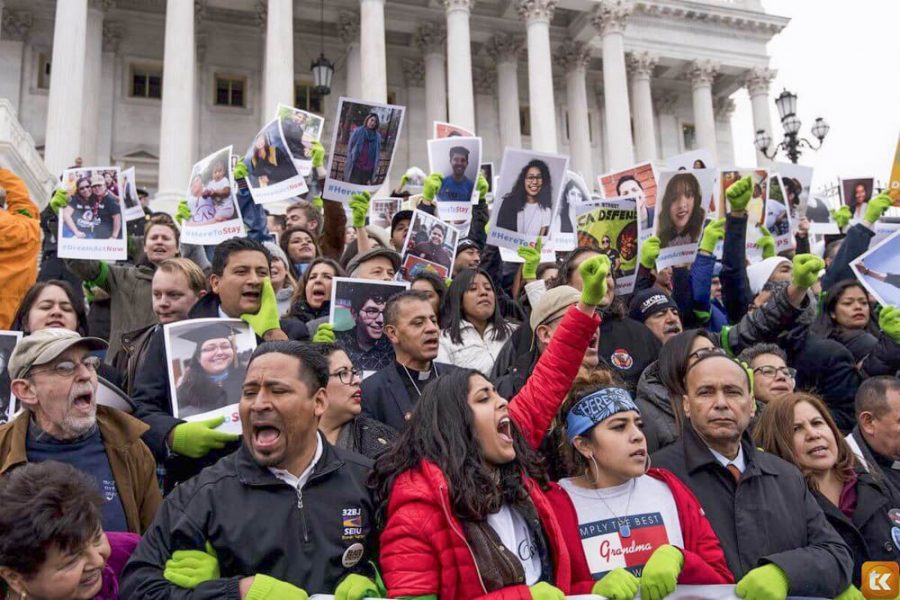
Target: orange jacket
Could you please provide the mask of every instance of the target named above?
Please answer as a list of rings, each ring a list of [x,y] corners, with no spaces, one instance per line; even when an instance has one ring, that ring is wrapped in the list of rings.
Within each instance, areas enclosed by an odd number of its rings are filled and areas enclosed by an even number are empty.
[[[41,236],[38,206],[30,199],[25,183],[11,171],[0,168],[0,186],[7,191],[6,210],[0,210],[0,329],[9,329],[20,302],[30,287],[35,283],[37,276],[37,259],[41,244]]]

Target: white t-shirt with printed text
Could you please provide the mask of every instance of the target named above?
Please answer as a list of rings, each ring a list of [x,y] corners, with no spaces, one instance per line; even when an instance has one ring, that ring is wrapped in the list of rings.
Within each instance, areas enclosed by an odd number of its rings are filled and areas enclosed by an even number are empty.
[[[529,586],[536,584],[539,580],[541,575],[541,563],[536,544],[524,518],[518,511],[504,504],[499,511],[487,516],[487,523],[496,533],[505,547],[512,553],[517,556],[523,567],[525,574],[525,583]]]

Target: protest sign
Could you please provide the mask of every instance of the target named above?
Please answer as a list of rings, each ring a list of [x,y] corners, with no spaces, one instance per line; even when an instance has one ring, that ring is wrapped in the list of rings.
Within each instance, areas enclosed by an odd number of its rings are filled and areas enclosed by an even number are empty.
[[[59,210],[57,256],[61,258],[88,259],[114,261],[127,259],[124,207],[119,195],[119,170],[115,167],[89,167],[64,170],[61,183],[67,194],[68,204]]]
[[[475,133],[465,128],[445,122],[437,121],[433,121],[433,139],[441,139],[451,137],[475,137]]]
[[[641,242],[652,234],[654,227],[654,214],[656,205],[657,191],[656,175],[652,163],[645,162],[626,169],[613,172],[598,176],[599,189],[603,198],[632,197],[636,199],[638,216],[640,223]]]
[[[829,209],[817,201],[810,203],[810,196],[813,168],[789,163],[774,163],[772,170],[778,173],[772,177],[777,177],[789,213],[792,233],[796,233],[799,222],[804,217],[810,221],[810,233],[822,233],[819,229],[831,227]]]
[[[514,250],[523,245],[534,245],[539,236],[547,237],[556,205],[563,188],[568,161],[568,156],[516,149],[507,147],[504,154],[497,190],[491,212],[490,227],[487,243]]]
[[[130,414],[134,412],[134,406],[131,400],[123,390],[113,383],[103,377],[98,375],[97,380],[98,385],[95,394],[96,401],[97,405],[110,407]]]
[[[696,253],[706,216],[707,201],[712,195],[711,191],[715,183],[715,176],[712,168],[699,170],[660,171],[658,181],[658,190],[663,190],[662,195],[658,197],[658,211],[656,212],[654,233],[660,239],[660,253],[656,261],[657,271],[668,267],[691,263]]]
[[[578,247],[591,247],[608,256],[611,264],[611,271],[616,282],[616,295],[632,293],[636,278],[638,251],[638,222],[635,198],[611,198],[602,200],[592,200],[578,206],[576,210],[577,243]]]
[[[873,248],[900,228],[900,217],[894,217],[885,215],[873,224],[875,235],[870,239],[868,248]]]
[[[16,411],[16,400],[10,389],[11,383],[11,378],[8,372],[8,363],[15,346],[22,337],[24,333],[17,331],[0,331],[0,425],[11,420]]]
[[[197,421],[223,416],[226,421],[216,429],[231,433],[241,433],[241,425],[238,410],[242,386],[251,354],[256,347],[256,336],[248,324],[238,319],[205,318],[186,320],[168,324],[163,328],[173,414],[177,418],[189,421]]]
[[[768,188],[765,209],[765,226],[775,240],[776,254],[795,248],[793,222],[785,198],[785,192],[781,184],[780,174],[773,173],[767,178]]]
[[[874,180],[872,177],[859,177],[855,178],[840,178],[840,190],[842,203],[850,208],[854,222],[862,220],[869,200],[873,196]]]
[[[863,285],[876,299],[883,306],[900,306],[900,231],[896,231],[891,235],[850,263],[851,268],[856,276]]]
[[[485,178],[488,184],[488,194],[492,195],[494,191],[494,185],[493,187],[494,177],[494,162],[488,162],[480,164],[480,172]],[[477,202],[479,200],[475,198],[474,202]]]
[[[376,198],[371,200],[369,212],[369,224],[378,226],[386,230],[390,231],[393,217],[400,210],[403,198]]]
[[[144,218],[145,214],[139,200],[135,179],[135,169],[132,167],[119,172],[118,188],[121,192],[119,195],[124,206],[124,217],[126,221],[131,221],[137,219]]]
[[[715,216],[718,211],[720,188],[718,184],[718,172],[716,160],[710,151],[706,149],[698,149],[670,157],[665,162],[665,168],[671,170],[680,171],[689,169],[695,171],[706,169],[712,169],[714,173],[714,183],[709,201],[706,205],[707,218]]]
[[[439,173],[443,179],[442,184],[435,198],[438,218],[453,223],[463,223],[471,220],[473,199],[477,200],[477,191],[475,185],[479,170],[482,146],[482,138],[472,137],[452,137],[442,139],[428,140],[427,147],[430,173]]]
[[[751,198],[746,207],[747,217],[746,242],[746,258],[751,262],[757,262],[762,259],[762,252],[757,243],[762,234],[759,228],[765,224],[768,183],[768,171],[764,169],[751,169],[731,167],[725,167],[720,171],[719,178],[720,192],[719,219],[731,213],[731,207],[727,200],[726,192],[727,188],[745,176],[751,176],[753,186],[751,194]]]
[[[235,197],[230,162],[232,147],[228,146],[213,153],[196,163],[192,169],[187,194],[187,202],[191,212],[191,217],[183,222],[181,237],[183,243],[206,245],[214,245],[231,238],[244,235],[244,227],[239,208]]]
[[[900,137],[898,137],[898,141],[892,163],[888,186],[888,191],[893,201],[893,207],[900,207]]]
[[[388,178],[397,143],[401,135],[404,107],[341,97],[338,103],[337,112],[326,178],[324,186],[323,198],[348,204],[351,194],[363,192],[375,193]]]
[[[577,246],[576,233],[576,219],[578,207],[590,202],[591,198],[583,178],[577,173],[573,171],[567,171],[562,193],[557,206],[557,210],[552,222],[550,235],[553,251],[568,251],[573,249]]]
[[[314,114],[282,104],[278,104],[276,113],[279,121],[281,134],[297,170],[304,177],[310,174],[312,167],[312,157],[311,152],[313,143],[319,141],[324,124],[324,118]]]
[[[443,278],[449,277],[452,270],[456,249],[460,235],[458,230],[434,216],[415,209],[404,243],[402,253],[402,277],[410,282],[422,269],[433,271]]]
[[[283,136],[280,119],[276,118],[269,122],[259,131],[242,159],[248,173],[245,180],[255,203],[260,204],[290,199],[308,191],[306,181],[297,168]]]

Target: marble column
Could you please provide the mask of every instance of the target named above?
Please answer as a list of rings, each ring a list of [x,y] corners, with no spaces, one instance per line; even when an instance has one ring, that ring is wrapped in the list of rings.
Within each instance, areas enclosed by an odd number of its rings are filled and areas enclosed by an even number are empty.
[[[682,146],[681,135],[675,113],[678,102],[678,96],[671,92],[664,91],[657,94],[653,102],[658,118],[659,125],[660,153],[664,159],[678,154],[684,150]]]
[[[605,139],[602,106],[603,102],[602,87],[597,81],[587,79],[587,101],[592,129],[591,138],[592,138],[591,157],[592,170],[596,175],[605,172],[605,160],[606,152],[603,141]],[[587,183],[591,191],[597,187],[596,179]]]
[[[775,138],[771,120],[769,96],[769,84],[777,74],[775,70],[762,67],[756,67],[749,70],[745,76],[744,81],[749,93],[751,104],[754,133],[759,130],[764,130]],[[769,165],[772,161],[763,154],[756,150],[757,165]]]
[[[346,80],[345,87],[345,96],[352,98],[361,98],[361,63],[360,40],[360,29],[359,14],[348,11],[340,11],[338,25],[340,39],[346,48],[345,69]]]
[[[195,155],[196,54],[194,2],[179,0],[167,0],[165,30],[164,60],[162,90],[158,190],[155,200],[157,210],[174,210],[178,199],[184,196]]]
[[[519,0],[519,13],[525,21],[527,29],[529,103],[531,130],[531,148],[539,151],[556,152],[558,144],[556,122],[557,118],[553,93],[552,55],[550,47],[549,26],[558,3],[557,0]]]
[[[425,122],[428,128],[428,140],[432,135],[434,121],[447,122],[447,79],[445,65],[446,31],[443,25],[431,23],[423,23],[418,29],[413,38],[414,44],[422,54],[424,58],[425,114]]]
[[[82,121],[84,90],[85,54],[88,19],[88,0],[70,0],[56,4],[53,40],[52,65],[46,127],[44,162],[52,175],[58,176],[62,170],[71,165],[81,148]]]
[[[431,138],[432,124],[422,112],[417,110],[411,110],[406,113],[404,128],[408,158],[406,164],[410,166],[417,166],[428,173],[428,161],[426,141]],[[426,66],[421,59],[403,59],[402,67],[407,89],[406,105],[412,107],[419,107],[426,103],[427,91],[427,78]]]
[[[735,102],[729,97],[718,97],[714,103],[714,111],[716,123],[718,150],[718,158],[719,164],[730,165],[735,165],[731,119],[735,109]]]
[[[265,57],[263,80],[263,100],[261,108],[262,120],[266,122],[275,116],[278,103],[290,106],[294,105],[294,50],[293,27],[293,0],[263,0],[266,4]]]
[[[104,93],[99,93],[102,73],[103,23],[105,11],[111,6],[111,0],[89,0],[85,47],[84,86],[82,110],[82,122],[80,154],[84,165],[98,165],[100,161],[97,150],[98,139],[101,97]]]
[[[476,131],[482,139],[482,153],[481,162],[492,162],[499,167],[499,162],[502,157],[502,148],[499,135],[499,120],[496,90],[497,76],[490,64],[483,67],[475,67],[473,79],[475,87]]]
[[[451,123],[470,130],[475,130],[474,99],[469,16],[476,0],[442,0],[446,11],[447,43],[448,116]]]
[[[523,49],[522,39],[506,33],[498,33],[489,40],[486,46],[486,51],[495,64],[497,75],[497,93],[499,112],[500,155],[505,147],[521,148],[522,144],[520,124],[520,107],[518,73],[518,61]]]
[[[387,93],[385,25],[384,8],[385,0],[360,0],[360,17],[361,89],[360,98],[377,102],[386,102]]]
[[[570,169],[582,175],[586,182],[593,181],[593,173],[591,156],[590,131],[586,83],[586,69],[590,61],[590,48],[580,42],[565,42],[556,53],[556,63],[565,71],[568,120],[568,129],[570,164]]]
[[[103,47],[100,91],[99,122],[96,152],[98,164],[104,165],[112,163],[112,152],[113,134],[116,130],[115,125],[115,108],[118,102],[119,88],[116,84],[119,80],[118,75],[121,71],[118,64],[119,58],[118,50],[122,35],[122,27],[120,23],[107,21],[103,22]]]
[[[709,60],[696,60],[691,63],[688,72],[688,77],[691,83],[694,120],[698,150],[704,148],[712,152],[714,159],[717,155],[717,146],[715,126],[715,120],[712,95],[712,84],[718,71],[718,64]]]
[[[7,98],[16,111],[20,113],[20,106],[22,90],[28,88],[27,76],[33,74],[25,67],[26,45],[29,31],[33,22],[32,13],[27,10],[16,10],[5,8],[0,16],[0,71],[3,75],[0,79],[0,98]]]
[[[628,65],[631,75],[631,97],[634,122],[635,152],[635,160],[639,162],[656,160],[657,156],[656,151],[657,147],[654,123],[653,108],[650,80],[653,70],[658,61],[657,57],[647,52],[629,54]]]
[[[607,169],[616,170],[631,166],[634,162],[634,153],[625,61],[623,34],[628,17],[632,10],[631,4],[623,0],[601,0],[592,15],[592,21],[601,36],[603,61],[603,77],[605,105],[605,122],[608,139]]]

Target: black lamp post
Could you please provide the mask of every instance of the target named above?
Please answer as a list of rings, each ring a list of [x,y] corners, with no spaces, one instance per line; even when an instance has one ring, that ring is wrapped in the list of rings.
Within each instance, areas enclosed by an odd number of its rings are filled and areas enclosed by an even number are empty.
[[[772,144],[772,136],[764,130],[758,130],[755,135],[754,144],[757,150],[770,159],[774,159],[780,149],[784,152],[792,163],[796,164],[801,154],[800,148],[803,144],[815,151],[821,147],[830,127],[823,118],[816,118],[811,130],[812,135],[818,140],[818,145],[815,145],[804,138],[799,138],[798,133],[801,127],[801,120],[796,116],[797,95],[785,90],[775,100],[784,132],[784,139],[773,148],[771,155],[767,151]]]
[[[314,91],[318,94],[322,96],[330,94],[331,88],[331,84],[334,72],[334,63],[326,58],[324,54],[324,0],[322,0],[320,10],[320,56],[311,65],[314,81]]]

